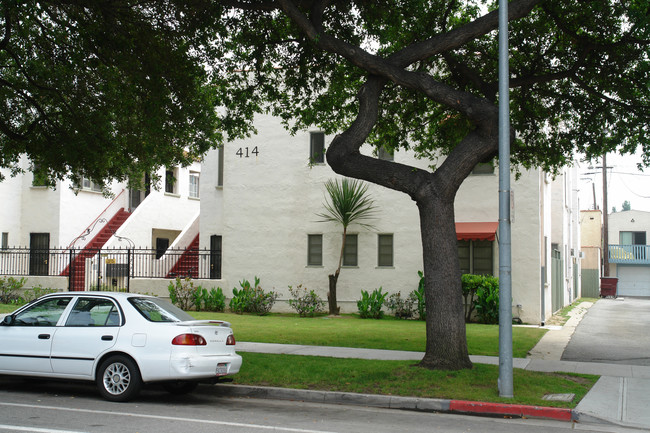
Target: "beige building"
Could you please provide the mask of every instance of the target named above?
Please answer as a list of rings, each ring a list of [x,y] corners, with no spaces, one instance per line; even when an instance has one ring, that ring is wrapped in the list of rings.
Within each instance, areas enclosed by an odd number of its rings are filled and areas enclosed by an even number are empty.
[[[600,282],[602,263],[601,265],[602,249],[602,214],[600,210],[583,210],[581,213],[581,241],[582,263],[582,296],[587,297],[599,297],[599,292]]]

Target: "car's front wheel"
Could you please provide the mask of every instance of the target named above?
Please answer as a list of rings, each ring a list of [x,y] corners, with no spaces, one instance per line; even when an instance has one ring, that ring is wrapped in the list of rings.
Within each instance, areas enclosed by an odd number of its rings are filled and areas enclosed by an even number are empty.
[[[96,379],[98,388],[102,397],[110,401],[121,402],[127,401],[135,397],[139,392],[142,386],[142,380],[137,365],[130,358],[120,355],[116,355],[108,358],[101,364],[98,370]]]
[[[172,381],[163,383],[163,388],[168,392],[172,394],[179,395],[185,394],[189,393],[193,391],[197,388],[198,384],[197,382],[179,381]]]

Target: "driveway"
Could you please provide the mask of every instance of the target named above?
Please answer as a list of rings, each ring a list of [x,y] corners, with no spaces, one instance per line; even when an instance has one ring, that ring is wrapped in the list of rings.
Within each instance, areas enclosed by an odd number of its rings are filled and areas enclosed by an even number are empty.
[[[570,361],[613,363],[632,365],[650,366],[650,320],[650,299],[644,298],[620,298],[618,299],[601,299],[591,307],[577,327],[560,359]]]

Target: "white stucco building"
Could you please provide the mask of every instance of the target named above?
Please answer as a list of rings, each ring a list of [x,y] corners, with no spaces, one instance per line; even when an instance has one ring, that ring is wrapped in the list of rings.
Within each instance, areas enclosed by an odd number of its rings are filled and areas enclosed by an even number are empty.
[[[130,290],[167,296],[167,284],[176,275],[191,274],[204,288],[221,287],[228,297],[241,280],[260,277],[262,288],[282,293],[275,310],[288,310],[288,287],[302,285],[327,299],[328,277],[336,269],[341,245],[341,228],[333,222],[319,222],[325,200],[325,181],[338,177],[324,161],[324,150],[331,139],[317,130],[289,134],[275,117],[261,116],[256,119],[257,136],[225,144],[225,148],[209,152],[202,161],[187,167],[172,167],[158,173],[163,181],[159,189],[131,190],[124,184],[111,184],[112,198],[105,198],[89,181],[72,190],[69,183],[60,182],[54,190],[34,185],[30,172],[0,183],[2,248],[24,247],[30,256],[29,284],[80,290],[103,284],[122,284],[133,257],[96,253],[111,248],[154,248],[145,262],[136,265],[147,272],[126,278]],[[544,322],[552,313],[580,296],[580,232],[575,169],[566,169],[554,179],[539,170],[525,170],[517,180],[513,174],[512,271],[513,316],[533,325]],[[408,293],[417,287],[422,263],[419,217],[415,203],[406,194],[367,184],[378,211],[371,230],[355,224],[349,228],[344,266],[338,281],[338,299],[342,312],[354,312],[362,291],[382,287],[384,291]],[[458,192],[455,207],[462,272],[498,274],[498,175],[490,165],[482,165],[466,180]],[[66,265],[84,274],[84,282],[68,283],[69,268],[52,270],[53,263],[32,269],[40,256],[30,249],[66,247],[94,250]],[[173,249],[200,246],[204,251],[183,271],[176,270],[181,255],[172,256]],[[426,169],[431,162],[417,159],[408,151],[380,156]],[[92,239],[100,230],[110,234],[106,239]],[[9,274],[2,267],[0,258],[0,276]],[[92,234],[78,238],[89,229]]]
[[[202,175],[200,242],[202,248],[213,249],[221,259],[219,284],[227,293],[243,279],[260,278],[262,288],[282,293],[285,301],[288,296],[287,287],[300,285],[314,290],[326,300],[328,275],[336,269],[341,243],[341,229],[336,224],[320,222],[317,214],[323,211],[326,180],[338,177],[322,160],[322,149],[332,139],[315,130],[290,135],[274,117],[261,116],[255,120],[258,134],[248,139],[227,143],[222,149],[209,152],[204,159]],[[513,175],[514,207],[512,229],[512,255],[513,315],[528,323],[543,323],[551,314],[580,295],[580,244],[576,170],[566,169],[554,179],[539,170],[525,171],[517,181]],[[361,290],[371,290],[381,287],[386,291],[407,294],[417,287],[422,258],[418,212],[415,203],[405,194],[369,184],[369,191],[377,206],[378,214],[372,230],[357,226],[350,227],[349,253],[338,281],[338,300],[343,312],[354,312]],[[456,223],[483,223],[480,234],[472,233],[478,226],[457,224],[461,262],[464,272],[498,274],[498,243],[495,234],[498,218],[498,177],[496,171],[482,167],[465,181],[456,198]],[[415,159],[409,152],[399,151],[393,156],[395,161],[424,168],[429,165],[429,161]]]
[[[92,259],[88,253],[83,267],[77,266],[85,274],[82,281],[75,285],[68,282],[70,257],[66,251],[73,246],[76,250],[91,249],[96,251],[114,248],[130,248],[159,249],[161,253],[170,247],[186,248],[198,235],[198,224],[200,208],[199,184],[201,164],[197,161],[189,167],[174,167],[160,170],[162,184],[157,188],[152,187],[148,179],[142,191],[128,188],[127,183],[114,183],[109,186],[110,197],[102,194],[100,187],[85,179],[77,186],[68,181],[57,181],[54,188],[41,186],[28,169],[28,161],[23,161],[24,174],[13,177],[5,171],[6,180],[0,183],[0,199],[4,205],[0,208],[0,275],[10,275],[27,276],[27,287],[40,286],[63,289],[87,289],[107,282],[97,278],[107,269],[106,265],[99,266],[94,252]]]

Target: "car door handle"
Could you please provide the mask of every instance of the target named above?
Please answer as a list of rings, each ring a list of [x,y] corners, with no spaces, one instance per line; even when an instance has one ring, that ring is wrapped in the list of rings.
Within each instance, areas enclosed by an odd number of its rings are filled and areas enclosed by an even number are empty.
[[[38,337],[39,339],[46,340],[50,339],[51,335],[49,334],[39,334]]]
[[[103,335],[101,338],[102,341],[111,341],[113,340],[113,336],[111,335]]]

